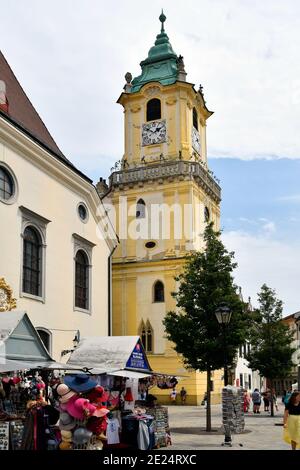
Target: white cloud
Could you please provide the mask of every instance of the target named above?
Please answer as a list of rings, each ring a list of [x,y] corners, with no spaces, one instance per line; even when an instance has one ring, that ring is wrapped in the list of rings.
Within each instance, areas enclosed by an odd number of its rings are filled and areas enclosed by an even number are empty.
[[[14,2],[0,0],[1,16],[1,48],[22,84],[64,152],[84,170],[98,169],[108,171],[112,162],[123,155],[123,115],[121,106],[115,103],[124,86],[124,74],[130,70],[135,77],[140,71],[139,62],[145,58],[159,31],[158,17],[163,2],[156,0],[142,4],[141,0],[113,0],[109,3],[102,0],[65,0]],[[300,158],[300,142],[297,138],[300,118],[300,61],[294,59],[298,56],[300,21],[300,3],[296,0],[250,0],[190,0],[183,5],[179,0],[164,0],[163,5],[167,16],[166,29],[175,51],[184,55],[188,79],[198,85],[203,84],[208,107],[216,112],[208,121],[208,150],[210,156],[253,158]]]
[[[237,231],[223,232],[222,238],[228,250],[235,251],[235,258],[238,263],[238,267],[235,273],[235,282],[242,287],[244,298],[251,296],[253,305],[257,307],[257,295],[263,283],[276,290],[278,298],[284,301],[284,315],[290,314],[299,310],[300,305],[299,292],[300,264],[300,242],[296,242],[287,244],[271,238],[267,235],[255,236],[251,235],[246,232]]]
[[[278,197],[278,201],[286,202],[291,203],[299,203],[300,201],[300,194],[295,194],[291,195],[283,196],[279,198]]]
[[[265,232],[270,234],[275,232],[276,230],[276,226],[274,222],[268,222],[264,224],[263,227],[262,227]]]

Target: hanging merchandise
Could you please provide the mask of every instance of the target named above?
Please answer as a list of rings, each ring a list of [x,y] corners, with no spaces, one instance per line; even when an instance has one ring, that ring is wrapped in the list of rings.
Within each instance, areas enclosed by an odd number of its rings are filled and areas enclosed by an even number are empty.
[[[75,376],[71,375],[67,375],[64,379],[64,383],[72,390],[78,393],[86,392],[95,388],[97,384],[97,383],[92,377],[85,374],[79,374]]]
[[[114,417],[113,413],[110,412],[108,416],[107,429],[107,445],[112,445],[119,444],[120,442],[120,424],[118,419]]]

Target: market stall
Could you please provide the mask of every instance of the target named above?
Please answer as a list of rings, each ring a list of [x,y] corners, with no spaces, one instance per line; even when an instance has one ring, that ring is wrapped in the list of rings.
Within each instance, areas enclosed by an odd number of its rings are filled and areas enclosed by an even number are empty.
[[[167,408],[157,405],[155,397],[149,393],[149,388],[153,385],[157,385],[157,380],[162,380],[162,376],[152,371],[139,336],[111,337],[89,337],[83,338],[69,359],[68,364],[86,369],[103,391],[101,405],[110,411],[107,415],[107,435],[104,441],[104,447],[119,446],[125,446],[138,448],[144,450],[167,445],[170,441],[170,437]],[[111,440],[110,435],[110,429],[115,427],[120,431],[118,436],[116,432]],[[69,384],[66,376],[65,383]]]
[[[73,367],[53,361],[36,330],[25,312],[10,311],[0,313],[0,431],[3,437],[0,441],[0,450],[39,449],[47,449],[51,434],[59,417],[59,412],[51,405],[48,395],[48,384],[50,372],[59,369],[73,368]],[[34,440],[35,431],[39,432]]]

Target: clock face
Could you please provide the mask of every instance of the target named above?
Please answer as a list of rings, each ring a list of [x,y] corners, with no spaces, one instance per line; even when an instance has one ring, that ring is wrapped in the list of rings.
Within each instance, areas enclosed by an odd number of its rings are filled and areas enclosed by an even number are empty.
[[[192,129],[192,145],[195,151],[199,154],[200,154],[201,150],[201,148],[200,135],[198,131],[194,126]]]
[[[166,122],[167,121],[164,120],[160,121],[154,121],[147,123],[143,124],[142,129],[142,145],[144,146],[161,143],[166,141]]]

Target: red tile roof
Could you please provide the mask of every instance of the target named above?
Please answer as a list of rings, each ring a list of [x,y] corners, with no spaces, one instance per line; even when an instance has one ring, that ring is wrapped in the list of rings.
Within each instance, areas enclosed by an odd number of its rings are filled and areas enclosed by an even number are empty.
[[[7,62],[1,51],[0,52],[0,80],[4,81],[6,88],[6,93],[8,101],[8,117],[23,129],[59,156],[65,158],[63,154],[57,145],[37,112],[24,91]]]

